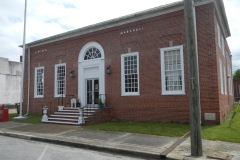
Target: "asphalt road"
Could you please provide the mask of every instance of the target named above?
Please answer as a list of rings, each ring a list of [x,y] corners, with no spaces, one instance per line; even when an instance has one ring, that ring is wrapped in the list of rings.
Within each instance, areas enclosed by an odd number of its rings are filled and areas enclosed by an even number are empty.
[[[32,141],[2,136],[0,136],[0,160],[67,160],[120,160],[136,160],[140,158],[137,158],[127,157],[119,155],[115,155],[111,154],[88,150],[81,149],[51,144]]]

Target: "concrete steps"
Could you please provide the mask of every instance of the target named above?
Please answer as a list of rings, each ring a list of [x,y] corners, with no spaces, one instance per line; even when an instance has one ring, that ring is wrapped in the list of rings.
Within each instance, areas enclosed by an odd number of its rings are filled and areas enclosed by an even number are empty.
[[[52,118],[78,118],[80,116],[68,115],[51,115]]]
[[[64,107],[63,110],[59,110],[55,112],[51,115],[48,117],[48,121],[44,121],[43,123],[51,123],[60,124],[75,125],[79,125],[78,122],[79,117],[80,115],[78,109],[79,108],[76,108]],[[87,123],[91,120],[89,119],[93,119],[96,114],[97,113],[99,109],[96,107],[85,107],[84,110],[83,116],[86,124]]]
[[[61,124],[74,125],[80,125],[78,123],[70,122],[56,121],[46,121],[42,123],[48,123]]]
[[[78,108],[63,107],[65,108],[62,110],[57,111],[53,114],[48,117],[48,121],[44,121],[44,123],[51,123],[60,124],[75,125],[79,125],[78,123],[79,115],[80,117],[79,113]]]
[[[78,119],[66,118],[61,118],[63,117],[59,118],[48,118],[49,121],[52,121],[50,120],[55,121],[64,121],[62,122],[66,121],[73,122],[78,122]]]

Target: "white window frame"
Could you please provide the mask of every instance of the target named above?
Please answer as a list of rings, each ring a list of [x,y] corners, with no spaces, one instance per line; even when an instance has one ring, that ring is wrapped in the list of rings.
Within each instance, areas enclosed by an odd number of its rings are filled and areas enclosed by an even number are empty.
[[[219,59],[219,66],[220,80],[220,86],[221,94],[224,94],[224,90],[223,81],[223,72],[222,74],[223,70],[223,67],[221,59]]]
[[[101,59],[102,55],[101,51],[96,47],[94,46],[90,46],[92,47],[89,47],[86,51],[84,55],[84,61],[94,60],[99,59]],[[85,59],[86,56],[87,59]]]
[[[218,43],[218,44],[221,49],[221,32],[218,22],[217,25],[217,29]]]
[[[36,68],[35,69],[34,84],[34,98],[43,98],[44,96],[44,67],[38,67]],[[38,77],[39,79],[37,72],[39,70],[43,70],[42,80],[43,84],[42,83],[43,90],[43,94],[41,95],[38,94],[38,89],[37,91],[38,85],[37,81],[38,83]]]
[[[229,94],[230,95],[232,95],[232,89],[231,88],[232,84],[231,83],[232,79],[231,74],[231,70],[228,64],[228,77],[227,75],[228,80]]]
[[[122,96],[139,96],[140,94],[140,83],[139,78],[140,80],[139,76],[140,78],[139,73],[139,52],[131,52],[133,53],[129,53],[123,54],[121,56],[121,82]],[[125,75],[124,70],[125,72],[124,59],[125,57],[129,57],[130,56],[137,56],[137,71],[138,79],[137,77],[138,83],[138,91],[136,92],[126,92],[125,89]]]
[[[224,57],[225,55],[225,48],[224,37],[222,35],[222,53]]]
[[[226,73],[226,67],[224,65],[223,69],[224,67],[224,82],[225,88],[224,86],[225,94],[226,96],[227,94],[227,86]]]
[[[230,89],[230,95],[233,95],[233,81],[232,72],[232,68],[230,68],[230,84],[231,82]]]
[[[178,46],[164,48],[162,48],[160,49],[160,53],[161,61],[160,59],[161,67],[161,72],[162,88],[162,95],[185,95],[185,86],[184,69],[184,64],[183,49],[183,45]],[[182,85],[182,90],[168,91],[166,89],[166,83],[165,76],[166,78],[165,71],[164,56],[164,52],[173,50],[177,50],[178,49],[180,50],[181,66]]]
[[[66,63],[61,63],[63,64],[56,64],[55,67],[55,73],[54,88],[54,97],[58,97],[62,96],[65,97],[66,93]],[[65,77],[64,82],[65,80],[65,93],[63,94],[56,94],[58,93],[57,78],[57,68],[62,66],[65,66]]]

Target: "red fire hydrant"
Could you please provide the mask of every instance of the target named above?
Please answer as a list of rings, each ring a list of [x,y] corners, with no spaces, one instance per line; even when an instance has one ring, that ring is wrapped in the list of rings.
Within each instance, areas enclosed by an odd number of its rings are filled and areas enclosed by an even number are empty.
[[[8,109],[4,108],[4,107],[3,103],[1,106],[0,104],[0,122],[4,122],[8,121]]]

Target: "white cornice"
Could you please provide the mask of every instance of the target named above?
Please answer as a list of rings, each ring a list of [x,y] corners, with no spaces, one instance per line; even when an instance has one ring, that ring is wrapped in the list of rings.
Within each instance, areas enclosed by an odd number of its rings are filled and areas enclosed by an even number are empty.
[[[226,14],[224,5],[223,0],[215,0],[214,2],[216,7],[217,17],[220,28],[221,28],[225,38],[229,37],[231,36],[231,32],[230,31],[228,22]]]
[[[106,21],[91,25],[81,28],[66,32],[42,39],[26,44],[27,47],[33,47],[45,44],[62,40],[75,37],[86,34],[91,33],[105,29],[111,28],[122,25],[138,21],[143,20],[161,15],[181,10],[183,9],[183,1],[179,1],[173,3],[157,7],[143,11],[132,14],[118,18]],[[195,0],[195,5],[197,6],[209,3],[214,3],[217,9],[218,17],[220,20],[220,25],[225,26],[221,28],[226,28],[226,32],[224,29],[225,38],[226,37],[230,36],[230,33],[228,24],[224,7],[222,0]]]

